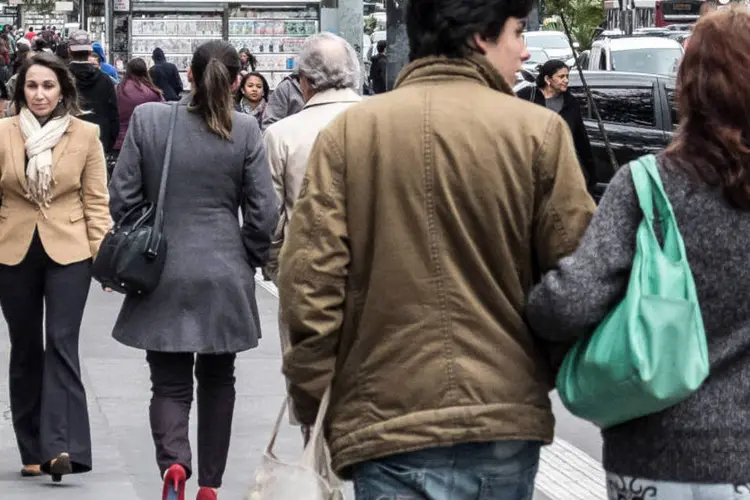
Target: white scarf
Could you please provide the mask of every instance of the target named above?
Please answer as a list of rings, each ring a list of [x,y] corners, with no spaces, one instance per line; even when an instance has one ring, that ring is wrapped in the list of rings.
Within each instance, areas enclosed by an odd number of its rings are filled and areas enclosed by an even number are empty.
[[[51,199],[51,190],[53,182],[52,171],[52,150],[58,144],[70,123],[70,115],[66,114],[62,117],[51,119],[42,127],[35,115],[25,106],[20,113],[20,121],[21,131],[25,141],[25,147],[28,160],[26,171],[28,188],[27,197],[42,208],[49,207]]]

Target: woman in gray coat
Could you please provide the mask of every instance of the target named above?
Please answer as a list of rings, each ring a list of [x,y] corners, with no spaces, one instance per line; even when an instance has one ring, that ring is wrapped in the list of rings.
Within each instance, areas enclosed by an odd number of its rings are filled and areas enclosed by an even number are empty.
[[[165,479],[164,499],[183,498],[185,482],[192,474],[188,419],[193,393],[193,367],[198,382],[199,500],[215,499],[226,466],[235,397],[234,361],[236,353],[256,347],[261,333],[255,294],[254,269],[265,264],[272,231],[276,223],[277,203],[257,121],[233,110],[231,88],[241,68],[237,51],[225,42],[208,42],[195,50],[189,75],[194,87],[190,96],[179,103],[166,196],[164,231],[169,244],[166,264],[158,289],[145,296],[127,296],[114,329],[114,337],[123,344],[147,351],[152,383],[150,414],[159,467]],[[157,200],[171,111],[169,104],[149,103],[139,106],[133,114],[110,185],[111,212],[115,222],[142,199]],[[243,210],[242,227],[238,219],[239,208]]]

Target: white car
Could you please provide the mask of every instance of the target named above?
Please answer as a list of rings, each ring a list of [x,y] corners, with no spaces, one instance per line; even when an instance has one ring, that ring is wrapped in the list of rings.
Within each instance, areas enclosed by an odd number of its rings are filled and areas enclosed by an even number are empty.
[[[561,32],[551,31],[532,31],[522,33],[527,46],[543,49],[550,59],[558,59],[564,61],[573,57],[573,51],[565,34]]]
[[[587,69],[594,70],[616,71],[662,75],[675,75],[684,52],[683,46],[676,41],[668,38],[656,37],[624,37],[598,40],[594,43],[591,50]]]
[[[545,50],[540,48],[534,47],[527,48],[530,55],[529,59],[523,63],[523,69],[527,71],[534,72],[537,70],[537,67],[542,65],[550,59],[550,57]]]

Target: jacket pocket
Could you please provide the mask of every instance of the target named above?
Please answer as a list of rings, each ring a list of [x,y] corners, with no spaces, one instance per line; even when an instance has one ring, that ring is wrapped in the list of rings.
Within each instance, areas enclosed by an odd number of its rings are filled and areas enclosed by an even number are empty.
[[[78,208],[74,210],[73,210],[70,215],[70,223],[74,223],[83,219],[84,217],[84,213],[82,208]]]

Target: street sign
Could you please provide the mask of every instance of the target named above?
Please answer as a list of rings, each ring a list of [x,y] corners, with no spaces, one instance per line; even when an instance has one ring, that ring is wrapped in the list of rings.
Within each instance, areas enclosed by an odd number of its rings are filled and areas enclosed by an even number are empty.
[[[3,15],[6,16],[17,16],[18,14],[18,7],[16,6],[4,6],[2,10]]]
[[[114,0],[114,11],[119,12],[128,12],[130,9],[130,0]]]
[[[57,1],[59,2],[55,2],[55,11],[58,12],[69,12],[73,11],[74,5],[72,1]]]

